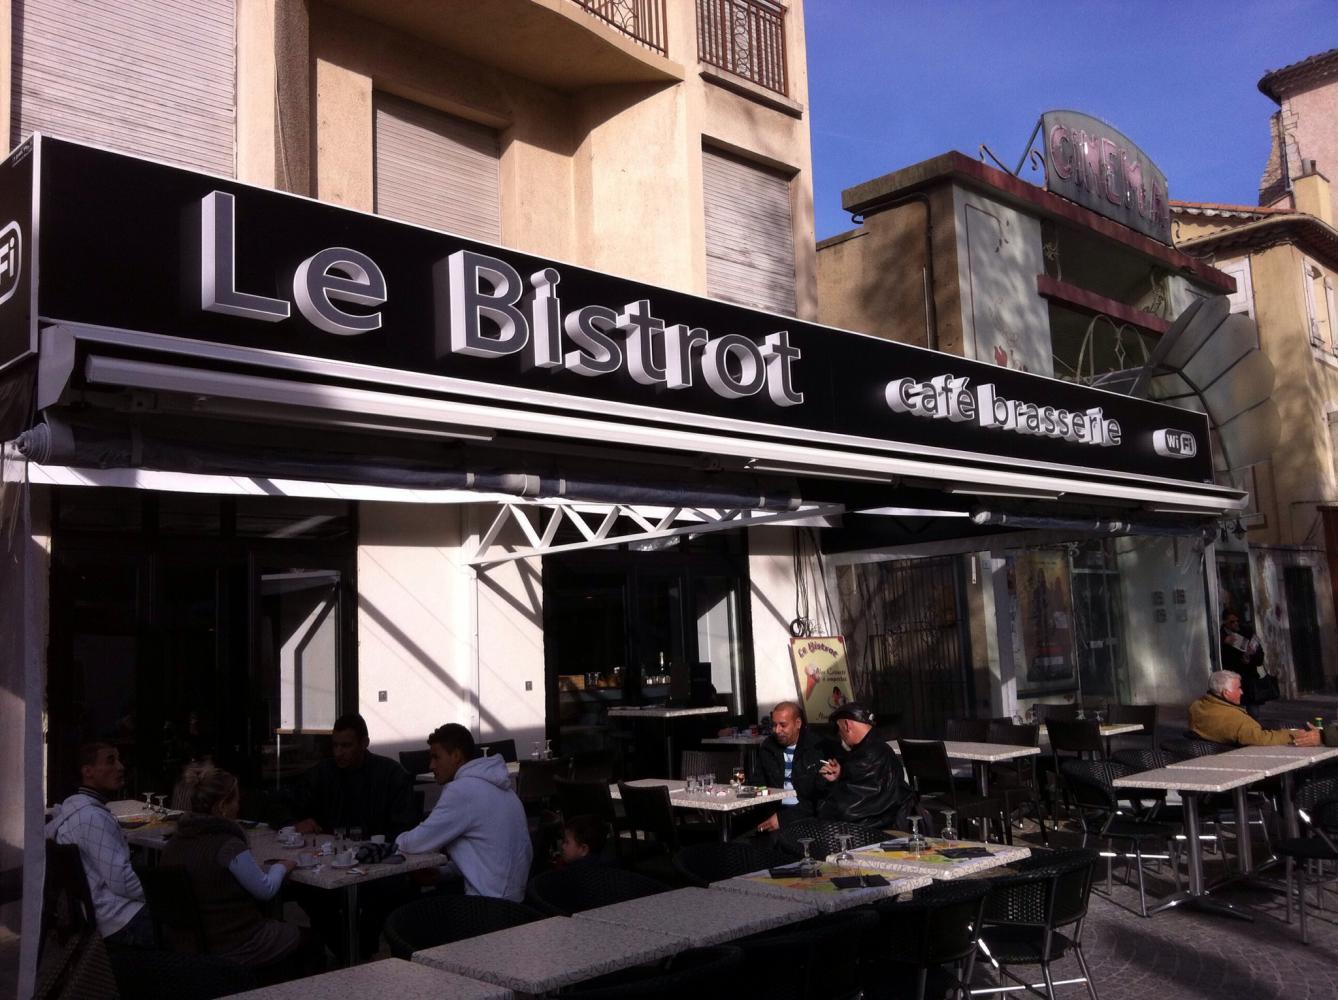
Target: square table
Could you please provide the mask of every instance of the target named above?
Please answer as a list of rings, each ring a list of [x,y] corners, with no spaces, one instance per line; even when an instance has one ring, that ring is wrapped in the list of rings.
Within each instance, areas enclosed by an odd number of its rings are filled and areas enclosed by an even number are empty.
[[[946,842],[930,838],[933,845],[957,848],[985,848],[990,856],[981,858],[952,859],[939,854],[936,850],[912,854],[904,850],[884,850],[877,844],[852,851],[855,861],[841,864],[862,868],[893,872],[900,874],[925,876],[935,880],[950,880],[973,875],[1027,858],[1031,855],[1030,848],[961,841]],[[833,854],[828,860],[835,860]]]
[[[951,760],[968,761],[972,763],[976,774],[978,790],[983,797],[989,794],[989,764],[1025,757],[1040,755],[1040,747],[965,741],[943,741],[946,755]],[[899,741],[889,739],[888,744],[896,753],[900,754]]]
[[[392,996],[397,1000],[513,1000],[514,994],[512,990],[399,959],[392,958],[246,992],[234,995],[237,1000],[311,1000],[316,997],[334,1000],[363,1000],[377,996]]]
[[[783,789],[765,788],[759,795],[740,798],[732,787],[722,785],[714,793],[695,789],[689,792],[684,781],[676,779],[645,778],[632,780],[624,783],[636,787],[668,786],[671,804],[675,808],[701,810],[716,814],[722,843],[729,840],[729,814],[762,805],[778,803],[794,793]],[[614,800],[622,800],[617,783],[610,785],[610,794]]]
[[[1254,919],[1232,904],[1209,898],[1210,891],[1204,884],[1198,801],[1198,794],[1232,792],[1236,807],[1237,840],[1242,870],[1247,872],[1253,867],[1245,806],[1245,787],[1265,778],[1263,771],[1246,768],[1233,769],[1175,767],[1171,766],[1115,778],[1112,784],[1118,788],[1148,788],[1180,792],[1184,808],[1185,832],[1189,853],[1189,885],[1187,890],[1176,892],[1148,912],[1152,913],[1183,903],[1201,909],[1213,910],[1248,920]]]
[[[651,930],[563,917],[554,917],[415,952],[412,961],[528,994],[539,994],[631,967],[665,958],[689,947],[688,940]]]
[[[689,941],[692,947],[707,947],[799,922],[815,916],[821,911],[803,901],[752,895],[742,899],[739,895],[718,890],[689,887],[576,913],[571,918],[661,932]]]
[[[930,884],[932,880],[926,876],[889,877],[890,873],[867,868],[839,867],[833,864],[822,863],[817,878],[791,877],[775,879],[765,870],[713,883],[710,889],[781,899],[814,907],[826,913],[836,912],[910,892]],[[883,876],[890,883],[886,886],[846,889],[837,889],[830,878],[858,874]]]
[[[1243,766],[1252,767],[1264,764],[1275,774],[1280,774],[1282,787],[1281,793],[1284,822],[1288,836],[1294,838],[1300,835],[1294,799],[1294,781],[1291,771],[1338,757],[1338,747],[1298,747],[1290,745],[1272,746],[1245,746],[1201,759],[1232,761],[1243,760],[1247,762]],[[1277,760],[1298,762],[1295,768],[1278,771],[1271,762]]]

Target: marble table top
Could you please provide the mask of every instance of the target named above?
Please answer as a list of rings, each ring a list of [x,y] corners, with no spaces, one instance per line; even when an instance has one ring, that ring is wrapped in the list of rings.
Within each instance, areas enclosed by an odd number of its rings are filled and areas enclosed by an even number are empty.
[[[1311,766],[1313,762],[1303,758],[1275,755],[1236,755],[1218,754],[1178,762],[1167,766],[1174,768],[1185,768],[1197,770],[1222,771],[1257,770],[1266,778]]]
[[[1338,747],[1319,746],[1315,747],[1298,747],[1290,745],[1278,746],[1244,746],[1215,756],[1225,757],[1246,756],[1278,756],[1304,760],[1309,764],[1316,763],[1338,757]]]
[[[572,920],[586,920],[656,931],[685,939],[694,947],[706,947],[802,921],[817,915],[820,910],[803,902],[752,894],[746,897],[718,890],[690,887],[572,914]]]
[[[1250,769],[1233,770],[1166,767],[1115,778],[1113,782],[1114,787],[1129,788],[1150,788],[1188,792],[1224,792],[1262,780],[1266,776],[1262,771]]]
[[[701,744],[720,745],[749,746],[759,746],[766,741],[768,737],[761,734],[756,735],[741,734],[737,735],[712,737],[701,740]]]
[[[669,787],[671,805],[676,808],[693,809],[718,812],[732,812],[781,801],[793,793],[782,789],[766,788],[758,795],[741,798],[727,785],[717,787],[713,793],[699,790],[687,791],[683,781],[676,779],[636,779],[625,784],[641,787],[664,785]],[[621,795],[617,784],[611,784],[610,793],[614,800],[621,800]]]
[[[1144,728],[1142,724],[1134,723],[1102,723],[1098,726],[1100,735],[1104,738],[1134,733],[1142,732]]]
[[[839,867],[833,864],[822,863],[819,877],[773,879],[765,870],[713,883],[711,889],[799,902],[826,912],[835,912],[866,904],[877,900],[901,895],[930,884],[929,876],[913,876],[889,877],[891,873],[870,868]],[[837,889],[830,878],[860,874],[883,876],[890,884],[880,887]]]
[[[513,990],[399,959],[391,958],[234,995],[239,1000],[364,1000],[379,995],[393,995],[396,1000],[513,1000]]]
[[[642,708],[629,706],[608,709],[607,716],[617,718],[623,717],[632,718],[652,718],[663,719],[702,715],[721,714],[729,711],[726,706],[686,707],[652,707]]]
[[[842,865],[910,875],[923,875],[935,880],[949,880],[974,875],[1030,857],[1029,848],[975,842],[955,841],[949,843],[934,838],[931,843],[937,847],[941,845],[954,848],[984,848],[989,851],[989,857],[951,859],[932,851],[913,855],[904,850],[884,851],[877,845],[853,851],[855,860]],[[834,861],[834,855],[827,860]]]
[[[944,741],[945,752],[950,759],[987,763],[1038,755],[1040,751],[1039,747],[959,741]],[[895,752],[900,753],[897,740],[888,740],[888,744]]]
[[[523,993],[541,993],[670,956],[690,946],[686,939],[655,931],[600,922],[596,928],[591,921],[559,916],[415,952],[413,962],[495,984]]]

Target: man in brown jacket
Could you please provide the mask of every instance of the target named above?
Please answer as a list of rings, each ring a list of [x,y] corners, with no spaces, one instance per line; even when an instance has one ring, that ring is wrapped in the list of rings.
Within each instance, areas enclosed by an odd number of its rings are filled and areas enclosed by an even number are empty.
[[[1202,739],[1243,746],[1292,745],[1307,747],[1319,746],[1322,734],[1308,724],[1304,730],[1265,730],[1240,706],[1242,691],[1240,675],[1233,671],[1221,670],[1210,674],[1209,692],[1189,705],[1189,722],[1191,731]]]

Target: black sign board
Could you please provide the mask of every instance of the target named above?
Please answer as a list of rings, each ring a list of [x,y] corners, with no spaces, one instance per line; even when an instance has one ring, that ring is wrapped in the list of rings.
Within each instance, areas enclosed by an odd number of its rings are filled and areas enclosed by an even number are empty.
[[[1045,462],[1048,475],[1130,474],[1198,484],[1212,482],[1207,420],[1200,414],[677,292],[293,196],[46,138],[41,143],[40,313],[43,320],[145,331],[198,344],[194,365],[210,366],[210,344],[291,356],[286,378],[329,381],[386,374],[380,389],[489,403],[500,387],[523,391],[527,408],[597,418],[617,404],[620,420],[633,408],[640,424],[712,426],[756,438],[876,454],[916,455],[938,447],[969,461],[1025,467]],[[413,373],[396,390],[394,373]]]
[[[31,308],[34,279],[31,254],[37,219],[34,210],[33,184],[35,144],[28,142],[19,147],[0,166],[0,374],[37,352],[36,323]]]

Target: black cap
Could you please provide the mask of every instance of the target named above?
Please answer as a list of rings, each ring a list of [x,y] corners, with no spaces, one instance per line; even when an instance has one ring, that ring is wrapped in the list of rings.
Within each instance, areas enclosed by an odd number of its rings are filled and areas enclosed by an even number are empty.
[[[846,719],[874,726],[874,715],[870,710],[857,702],[851,701],[844,704],[838,708],[829,716],[829,720],[834,722],[841,719]]]

